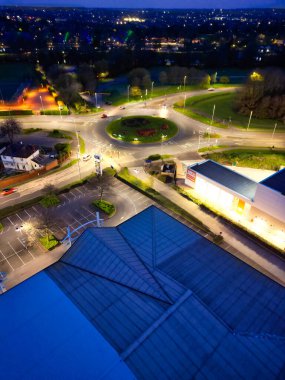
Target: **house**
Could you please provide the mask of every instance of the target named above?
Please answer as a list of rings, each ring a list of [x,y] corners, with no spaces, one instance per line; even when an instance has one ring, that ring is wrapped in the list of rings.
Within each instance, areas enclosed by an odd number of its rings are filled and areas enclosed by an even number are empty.
[[[285,379],[285,288],[273,281],[157,208],[152,206],[116,227],[88,228],[58,262],[0,296],[0,324],[6,327],[0,330],[1,345],[5,348],[1,354],[0,369],[1,376],[6,379],[84,379],[125,380],[134,379],[161,380],[218,379],[258,380]]]
[[[4,150],[0,150],[1,158],[3,164],[5,169],[29,172],[33,170],[42,170],[40,169],[50,170],[58,165],[58,161],[53,157],[48,156],[44,155],[40,155],[39,147],[32,145],[27,145],[20,142],[8,145]]]
[[[1,152],[1,159],[5,169],[11,169],[17,171],[32,171],[35,167],[32,160],[39,155],[39,147],[32,145],[26,145],[21,142],[17,142],[9,145],[5,149],[5,150]]]

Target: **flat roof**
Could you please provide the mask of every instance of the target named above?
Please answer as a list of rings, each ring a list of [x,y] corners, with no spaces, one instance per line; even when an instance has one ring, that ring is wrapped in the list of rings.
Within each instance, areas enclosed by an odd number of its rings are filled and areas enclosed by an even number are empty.
[[[283,195],[285,195],[285,168],[273,174],[267,178],[261,181],[260,183],[270,188],[279,192]]]
[[[207,160],[200,163],[195,164],[191,166],[191,169],[218,183],[245,197],[251,200],[254,198],[256,191],[257,186],[257,182],[254,181],[226,167],[222,165],[211,160]]]

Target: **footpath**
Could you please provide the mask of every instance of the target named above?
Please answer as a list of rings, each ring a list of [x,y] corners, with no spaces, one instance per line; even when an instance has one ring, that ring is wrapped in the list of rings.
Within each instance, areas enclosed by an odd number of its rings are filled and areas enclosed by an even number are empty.
[[[129,168],[130,173],[145,182],[152,182],[152,187],[164,196],[198,219],[210,229],[214,233],[218,235],[221,233],[225,241],[221,244],[221,247],[240,259],[245,262],[283,286],[285,286],[285,261],[277,255],[273,253],[270,249],[257,242],[256,239],[250,237],[247,233],[240,230],[222,220],[218,217],[201,209],[198,205],[184,198],[173,189],[166,184],[147,174],[141,166],[136,168]]]

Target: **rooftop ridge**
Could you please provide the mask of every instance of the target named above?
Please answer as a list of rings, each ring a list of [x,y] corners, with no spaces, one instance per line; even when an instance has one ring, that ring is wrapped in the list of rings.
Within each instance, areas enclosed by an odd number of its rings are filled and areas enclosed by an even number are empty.
[[[90,274],[108,281],[115,284],[122,286],[126,288],[137,292],[146,296],[150,297],[155,300],[160,302],[164,302],[166,304],[171,305],[170,303],[155,296],[155,295],[148,292],[144,292],[138,288],[132,287],[122,282],[118,281],[115,280],[101,274],[93,272],[93,271],[77,266],[77,265],[65,262],[62,262],[62,265],[63,264],[76,269],[80,271],[85,272]]]
[[[126,350],[121,353],[121,357],[124,361],[143,343],[153,332],[155,330],[171,315],[176,311],[178,307],[184,303],[192,294],[192,293],[193,292],[188,289],[183,295],[160,316],[144,333],[129,346]]]

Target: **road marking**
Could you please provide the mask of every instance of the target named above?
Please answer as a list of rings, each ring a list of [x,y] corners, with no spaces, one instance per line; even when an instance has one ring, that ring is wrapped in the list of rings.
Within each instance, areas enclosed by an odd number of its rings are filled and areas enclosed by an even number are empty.
[[[20,217],[20,215],[18,213],[16,214],[19,219],[23,222],[25,221]]]
[[[41,213],[35,208],[37,207],[32,206],[32,209],[37,213],[35,214],[41,215]]]
[[[11,268],[13,272],[14,270],[14,268],[13,267],[8,260],[9,258],[13,256],[14,255],[12,255],[7,258],[2,254],[4,258],[4,259],[0,261],[0,265],[2,261],[7,262],[7,263]]]
[[[15,225],[8,216],[7,218],[10,222],[11,224],[15,226]]]
[[[30,219],[32,217],[28,212],[27,210],[24,210],[25,212],[28,216]]]
[[[24,261],[23,261],[15,250],[10,243],[9,241],[8,243],[9,245],[12,249],[16,255],[20,260],[23,264],[24,265],[25,265]],[[20,250],[19,252],[21,252]]]
[[[18,238],[18,239],[23,246],[24,246],[25,250],[27,250],[27,252],[31,255],[34,260],[35,258],[35,257],[29,250],[26,246],[22,241],[22,240]]]

